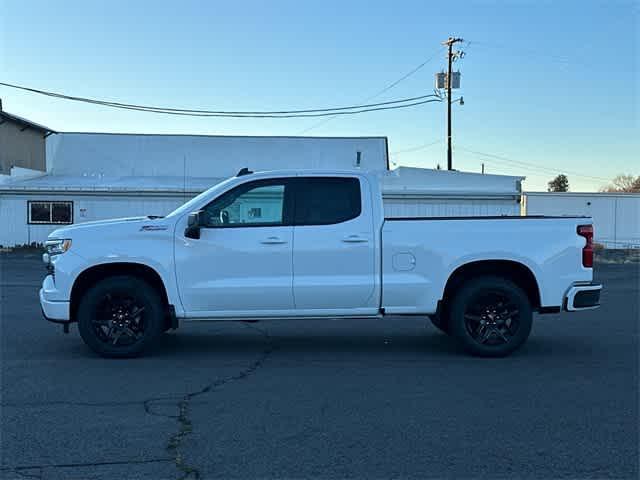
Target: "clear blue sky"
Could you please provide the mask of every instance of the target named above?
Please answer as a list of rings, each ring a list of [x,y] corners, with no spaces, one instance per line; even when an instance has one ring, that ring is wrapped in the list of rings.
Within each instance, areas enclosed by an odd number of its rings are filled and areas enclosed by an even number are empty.
[[[629,1],[551,1],[547,0],[457,1],[242,1],[40,1],[0,0],[0,81],[71,94],[134,103],[235,110],[336,106],[361,102],[435,54],[434,60],[408,79],[374,100],[380,101],[417,95],[433,90],[433,75],[446,65],[440,42],[453,34],[471,42],[460,64],[465,106],[454,105],[454,168],[477,172],[484,160],[487,172],[526,175],[525,189],[542,190],[557,170],[566,170],[572,190],[595,190],[619,173],[640,174],[639,138],[637,126],[638,2]],[[269,120],[176,117],[125,111],[61,101],[0,87],[5,109],[58,130],[123,132],[294,135],[317,123],[319,119]],[[399,165],[430,167],[446,164],[444,140],[445,105],[436,103],[408,109],[336,118],[305,134],[324,136],[388,135],[392,161]],[[429,147],[398,154],[392,153],[441,140]],[[503,157],[482,157],[463,148]],[[511,160],[538,165],[534,169]]]

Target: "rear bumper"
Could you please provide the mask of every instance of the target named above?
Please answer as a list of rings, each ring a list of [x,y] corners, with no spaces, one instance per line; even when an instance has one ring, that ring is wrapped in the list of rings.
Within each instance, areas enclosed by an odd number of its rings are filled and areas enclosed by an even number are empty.
[[[602,288],[602,284],[589,283],[587,284],[574,285],[569,289],[565,295],[564,304],[565,311],[578,311],[598,308],[600,305],[600,295]]]

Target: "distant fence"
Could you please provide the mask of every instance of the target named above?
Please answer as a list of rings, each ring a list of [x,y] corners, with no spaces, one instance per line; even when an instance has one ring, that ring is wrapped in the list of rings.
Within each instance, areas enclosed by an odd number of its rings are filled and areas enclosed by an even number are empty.
[[[596,242],[603,245],[605,248],[612,249],[640,249],[640,240],[636,241],[615,241],[608,239],[598,238]]]

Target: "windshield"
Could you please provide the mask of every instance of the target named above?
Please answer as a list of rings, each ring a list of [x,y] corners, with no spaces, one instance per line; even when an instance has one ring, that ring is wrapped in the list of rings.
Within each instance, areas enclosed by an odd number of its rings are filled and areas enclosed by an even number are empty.
[[[169,218],[176,216],[180,216],[184,214],[189,213],[195,210],[197,205],[205,198],[211,196],[215,196],[215,191],[224,191],[229,183],[231,183],[237,177],[231,177],[217,184],[188,201],[166,216]]]

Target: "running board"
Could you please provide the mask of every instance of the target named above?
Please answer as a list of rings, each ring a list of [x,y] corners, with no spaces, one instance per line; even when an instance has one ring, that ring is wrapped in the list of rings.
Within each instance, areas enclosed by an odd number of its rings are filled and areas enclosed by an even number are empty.
[[[224,322],[228,321],[249,322],[276,320],[331,320],[354,319],[382,319],[384,315],[382,314],[378,314],[374,315],[357,315],[335,316],[291,316],[245,317],[180,317],[179,320],[189,322],[209,321]]]

